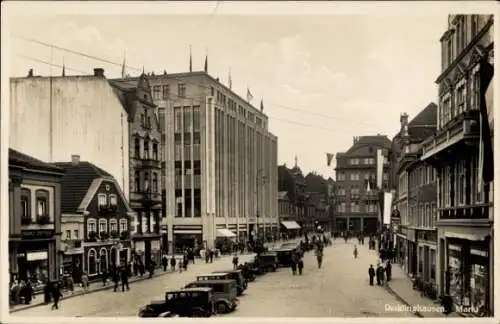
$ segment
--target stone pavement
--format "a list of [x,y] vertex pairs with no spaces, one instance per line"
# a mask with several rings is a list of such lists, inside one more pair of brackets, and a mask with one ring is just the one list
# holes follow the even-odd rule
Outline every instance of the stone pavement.
[[[432,318],[461,317],[463,316],[455,312],[448,315],[443,314],[443,309],[438,301],[434,301],[421,295],[421,293],[413,289],[411,279],[407,276],[402,268],[397,264],[392,264],[392,276],[391,281],[386,282],[385,288],[405,305],[411,308],[417,317]],[[366,249],[367,252],[377,255],[377,251]]]

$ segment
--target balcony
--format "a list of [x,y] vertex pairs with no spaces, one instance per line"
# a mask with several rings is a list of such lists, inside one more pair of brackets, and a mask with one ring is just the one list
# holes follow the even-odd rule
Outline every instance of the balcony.
[[138,165],[140,169],[161,169],[161,160],[157,159],[143,157],[136,160],[139,162],[139,165]]
[[458,220],[481,219],[489,219],[489,214],[490,204],[479,204],[477,205],[464,206],[443,208],[439,209],[439,220]]
[[478,110],[470,110],[461,113],[455,117],[449,122],[434,136],[424,141],[422,145],[422,156],[421,160],[426,160],[430,158],[436,158],[444,152],[448,154],[453,151],[457,151],[458,144],[466,144],[476,143],[479,138],[479,126],[478,121],[480,117]]
[[131,195],[131,201],[146,203],[152,204],[153,203],[160,203],[161,201],[161,193],[159,192],[154,192],[146,190],[141,191],[132,192]]

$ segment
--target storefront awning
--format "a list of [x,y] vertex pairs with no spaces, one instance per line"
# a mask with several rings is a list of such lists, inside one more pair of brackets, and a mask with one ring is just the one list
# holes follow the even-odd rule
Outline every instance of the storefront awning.
[[297,222],[293,221],[282,221],[281,223],[286,229],[290,230],[294,230],[299,229],[301,228],[299,224]]
[[482,241],[486,239],[486,238],[489,234],[488,232],[470,233],[454,232],[450,232],[446,231],[445,233],[445,237],[448,238],[455,238],[467,240],[472,241]]
[[237,236],[231,231],[227,229],[217,229],[217,237],[225,237],[232,238]]

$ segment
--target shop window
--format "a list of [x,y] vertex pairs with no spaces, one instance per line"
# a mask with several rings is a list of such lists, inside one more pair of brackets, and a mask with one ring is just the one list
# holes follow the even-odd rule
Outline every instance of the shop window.
[[93,275],[97,274],[97,266],[96,253],[95,249],[91,248],[88,252],[88,259],[87,265],[88,269],[88,275]]
[[21,219],[22,225],[27,225],[31,224],[32,220],[31,209],[31,192],[29,189],[23,188],[21,191]]

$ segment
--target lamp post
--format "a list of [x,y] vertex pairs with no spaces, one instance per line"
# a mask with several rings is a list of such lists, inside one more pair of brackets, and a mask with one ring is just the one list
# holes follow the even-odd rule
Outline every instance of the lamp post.
[[260,194],[260,186],[266,183],[267,181],[267,177],[262,169],[258,169],[256,175],[256,230],[255,230],[257,237],[258,240],[260,232],[259,229],[260,207],[260,198],[259,200]]

